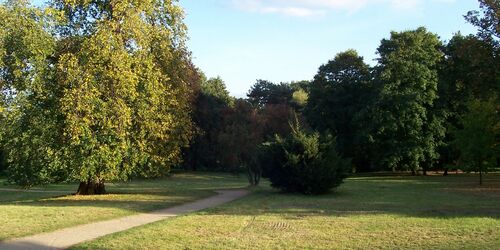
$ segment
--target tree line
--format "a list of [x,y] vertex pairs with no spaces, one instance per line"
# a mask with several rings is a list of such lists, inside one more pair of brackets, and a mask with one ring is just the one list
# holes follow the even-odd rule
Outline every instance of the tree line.
[[0,5],[0,171],[4,171],[10,181],[27,187],[47,183],[71,181],[81,182],[77,194],[105,193],[104,181],[128,180],[135,177],[148,178],[166,175],[173,168],[247,173],[251,184],[258,184],[261,176],[270,177],[274,186],[283,190],[317,193],[339,185],[349,172],[396,170],[413,172],[455,168],[483,173],[498,166],[500,122],[498,113],[499,63],[499,3],[493,0],[480,0],[480,10],[467,13],[466,20],[478,27],[478,34],[465,36],[459,33],[446,43],[424,28],[392,33],[380,42],[376,66],[368,66],[354,49],[342,52],[320,67],[313,80],[287,83],[274,83],[260,79],[250,88],[246,99],[230,97],[222,78],[207,78],[191,61],[190,53],[185,44],[187,33],[182,8],[174,1],[86,1],[52,0],[46,7],[34,7],[22,0],[12,0]]
[[[204,81],[203,85],[218,85],[210,89],[225,89],[213,92],[202,89],[198,105],[205,112],[195,112],[195,119],[204,132],[195,136],[194,144],[186,153],[189,159],[184,166],[188,169],[194,169],[237,171],[238,168],[257,164],[262,156],[263,143],[274,141],[276,135],[284,137],[292,132],[293,128],[290,124],[296,117],[305,130],[319,132],[323,137],[334,136],[336,151],[344,158],[350,160],[353,171],[361,172],[380,171],[409,171],[415,174],[419,171],[440,170],[458,169],[483,173],[496,168],[499,160],[499,133],[500,129],[498,96],[500,84],[499,73],[499,4],[494,1],[480,1],[481,11],[468,12],[464,18],[479,29],[476,35],[455,34],[449,41],[441,41],[438,36],[422,27],[415,30],[391,33],[389,38],[383,39],[377,50],[378,57],[376,66],[368,66],[354,49],[337,54],[332,60],[321,66],[313,80],[288,83],[274,83],[260,79],[250,88],[246,99],[237,100],[229,96],[220,78]],[[209,97],[220,100],[215,106],[205,102]],[[258,170],[265,173],[267,158]],[[239,119],[229,118],[233,114],[238,114]]]

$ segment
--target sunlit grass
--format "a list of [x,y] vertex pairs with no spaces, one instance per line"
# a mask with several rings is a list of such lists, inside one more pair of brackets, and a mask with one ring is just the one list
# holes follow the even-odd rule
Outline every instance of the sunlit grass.
[[477,176],[458,175],[445,177],[436,176],[424,177],[361,177],[348,179],[345,184],[332,194],[313,197],[300,195],[283,194],[266,187],[258,188],[252,195],[226,205],[191,215],[171,219],[112,235],[75,247],[75,249],[381,249],[498,249],[500,242],[500,175],[489,175],[484,187],[477,186]]
[[214,190],[230,188],[238,188],[247,186],[247,181],[245,177],[239,177],[223,174],[177,174],[173,177],[156,180],[144,180],[125,183],[108,184],[107,189],[110,194],[99,196],[76,196],[70,195],[77,189],[77,184],[68,184],[50,185],[45,187],[32,189],[37,192],[30,192],[20,189],[13,191],[1,191],[1,189],[14,189],[18,187],[0,184],[0,240],[29,235],[92,222],[124,216],[140,212],[144,212],[171,206],[209,196],[214,194]]

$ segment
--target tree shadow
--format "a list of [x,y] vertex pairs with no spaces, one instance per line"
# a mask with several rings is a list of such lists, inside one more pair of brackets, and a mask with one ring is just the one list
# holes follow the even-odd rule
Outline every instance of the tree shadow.
[[475,218],[482,217],[500,219],[500,175],[494,174],[489,176],[486,184],[480,187],[476,182],[475,176],[467,175],[452,177],[431,176],[425,177],[364,177],[351,179],[337,190],[328,194],[316,196],[309,196],[298,194],[287,194],[268,188],[262,188],[256,191],[250,196],[237,201],[231,204],[209,210],[207,214],[246,215],[281,215],[293,218],[298,218],[306,216],[349,216],[382,214],[387,215],[398,215],[422,218]]
[[56,249],[53,247],[43,245],[31,242],[25,241],[20,241],[18,242],[0,242],[0,249],[7,250],[24,250],[28,249],[33,250],[52,250]]
[[[250,196],[223,206],[206,210],[212,214],[255,215],[262,214],[279,214],[289,216],[347,216],[368,214],[395,214],[416,217],[432,218],[479,217],[500,218],[500,198],[500,174],[488,175],[484,186],[478,187],[475,176],[465,175],[443,177],[439,176],[419,177],[397,176],[379,177],[355,177],[347,180],[345,184],[333,192],[325,195],[313,196],[283,193],[267,187],[257,188]],[[136,212],[146,212],[188,202],[215,194],[213,183],[210,189],[202,182],[199,186],[188,188],[189,184],[169,190],[167,186],[157,187],[158,183],[143,182],[145,187],[140,187],[142,183],[135,183],[124,186],[116,186],[109,189],[110,193],[106,195],[90,196],[74,196],[70,194],[44,193],[26,193],[20,196],[14,192],[11,197],[0,197],[0,205],[6,205],[44,207],[82,207],[115,208]],[[203,182],[211,180],[202,178]],[[221,190],[226,186],[221,185]]]

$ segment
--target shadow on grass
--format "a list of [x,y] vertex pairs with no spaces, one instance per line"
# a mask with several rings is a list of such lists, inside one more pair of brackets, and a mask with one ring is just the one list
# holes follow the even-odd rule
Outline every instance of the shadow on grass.
[[399,215],[423,218],[470,218],[485,217],[489,218],[500,219],[500,174],[492,174],[487,176],[485,185],[481,187],[477,184],[477,177],[473,175],[450,176],[444,177],[440,176],[402,177],[366,177],[349,179],[337,190],[329,194],[317,196],[310,196],[294,194],[285,194],[269,188],[261,188],[257,190],[250,196],[225,206],[209,210],[208,214],[247,215],[282,215],[290,217],[319,216],[349,216],[372,215]]
[[216,194],[214,190],[236,188],[242,188],[246,183],[246,179],[223,174],[209,173],[204,173],[194,174],[189,173],[173,177],[151,180],[140,180],[124,183],[111,183],[105,184],[109,194],[103,195],[79,196],[73,195],[74,191],[68,191],[74,188],[76,191],[78,184],[68,184],[50,185],[46,187],[29,190],[19,189],[14,186],[4,187],[0,187],[0,206],[52,207],[56,208],[61,207],[83,207],[114,208],[137,212],[146,212],[203,198]]
[[31,242],[24,242],[8,243],[4,243],[0,242],[1,243],[2,243],[2,249],[11,250],[24,250],[28,249],[39,250],[54,250],[54,248],[49,246],[42,245]]
[[[317,196],[311,196],[281,193],[268,187],[257,188],[252,195],[224,206],[207,210],[209,214],[247,215],[278,214],[298,218],[306,216],[347,216],[380,214],[389,215],[400,215],[426,218],[487,217],[500,219],[500,174],[487,175],[484,187],[478,187],[476,176],[472,175],[413,177],[404,176],[376,177],[356,177],[348,179],[340,188],[329,194]],[[29,193],[19,196],[14,192],[11,197],[4,197],[5,192],[1,193],[0,206],[6,205],[42,207],[84,207],[117,208],[137,212],[146,212],[206,197],[214,194],[213,190],[233,187],[234,183],[213,184],[221,179],[215,180],[205,176],[195,178],[200,181],[191,183],[184,181],[180,181],[177,186],[174,181],[167,184],[163,181],[141,181],[124,185],[109,185],[110,194],[101,196],[74,196],[56,195],[48,193],[37,194]]]

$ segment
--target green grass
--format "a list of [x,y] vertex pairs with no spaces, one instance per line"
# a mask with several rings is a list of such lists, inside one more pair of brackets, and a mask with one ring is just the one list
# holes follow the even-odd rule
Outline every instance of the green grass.
[[500,175],[488,175],[484,187],[477,186],[477,176],[457,175],[445,177],[438,176],[420,177],[361,177],[348,179],[345,184],[332,194],[314,197],[299,195],[283,194],[266,187],[258,188],[250,196],[223,206],[194,214],[166,220],[108,236],[74,247],[74,249],[381,249],[497,249],[500,245]]
[[6,185],[4,179],[0,179],[0,240],[29,235],[87,223],[109,219],[171,206],[213,195],[216,189],[239,188],[247,186],[247,179],[243,176],[239,178],[230,175],[220,174],[186,174],[178,174],[173,177],[155,180],[141,181],[134,181],[127,183],[107,184],[107,191],[111,194],[99,196],[78,196],[68,195],[76,191],[77,184],[50,185],[42,188],[37,188],[27,191],[20,189],[13,191],[5,191],[5,189],[17,189],[17,187]]

